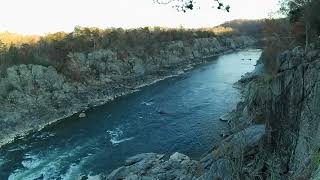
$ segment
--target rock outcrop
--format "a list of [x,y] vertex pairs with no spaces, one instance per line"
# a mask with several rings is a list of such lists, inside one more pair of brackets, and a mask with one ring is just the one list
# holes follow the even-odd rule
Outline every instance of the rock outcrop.
[[162,155],[151,153],[146,153],[144,154],[140,154],[130,158],[125,161],[125,166],[119,168],[113,171],[107,178],[111,180],[124,179],[128,180],[143,179],[165,180],[170,179],[180,179],[191,180],[201,175],[203,171],[201,167],[199,162],[192,160],[189,157],[179,153],[172,154],[168,160],[165,160],[164,155]]
[[313,49],[306,54],[302,48],[297,47],[292,50],[284,52],[275,60],[275,74],[259,73],[263,64],[257,66],[256,71],[243,77],[240,81],[244,87],[244,97],[242,114],[238,120],[244,117],[249,121],[245,124],[257,124],[261,123],[266,125],[266,136],[260,144],[262,148],[254,154],[256,160],[248,160],[243,167],[242,178],[244,177],[245,169],[249,169],[252,173],[249,179],[255,176],[267,179],[309,179],[320,164],[319,160],[320,134],[320,103],[320,86],[319,82],[320,74],[320,49]]

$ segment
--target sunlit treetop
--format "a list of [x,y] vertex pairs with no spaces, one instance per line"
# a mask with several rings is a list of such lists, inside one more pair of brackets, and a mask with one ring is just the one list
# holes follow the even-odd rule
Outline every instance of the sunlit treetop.
[[[157,3],[160,4],[171,4],[173,8],[177,9],[177,11],[182,12],[187,12],[189,10],[194,10],[196,8],[200,9],[199,8],[201,7],[197,7],[197,0],[153,0]],[[220,10],[224,10],[228,12],[230,11],[230,6],[228,5],[226,5],[219,0],[214,0],[216,4],[217,5],[212,7],[219,9]]]

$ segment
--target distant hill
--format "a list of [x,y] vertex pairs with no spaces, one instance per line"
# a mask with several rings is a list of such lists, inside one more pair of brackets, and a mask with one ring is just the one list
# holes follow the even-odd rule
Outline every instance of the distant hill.
[[266,20],[264,19],[253,20],[243,19],[235,19],[237,20],[228,21],[218,26],[219,27],[230,28],[234,30],[236,32],[243,34],[248,34],[252,35],[261,36],[263,33],[264,28],[265,30],[266,24]]

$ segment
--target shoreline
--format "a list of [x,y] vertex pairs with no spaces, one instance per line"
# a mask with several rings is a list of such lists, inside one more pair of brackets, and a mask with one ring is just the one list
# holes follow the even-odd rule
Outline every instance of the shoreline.
[[116,100],[117,98],[132,94],[139,91],[143,88],[154,84],[167,79],[180,76],[185,73],[195,68],[199,65],[204,64],[211,61],[205,59],[218,57],[224,55],[235,52],[248,49],[256,49],[253,47],[243,47],[245,48],[228,49],[223,52],[217,54],[201,57],[202,61],[190,63],[183,64],[179,67],[173,70],[173,74],[165,75],[163,77],[153,78],[149,80],[150,82],[143,83],[127,89],[122,92],[113,94],[114,95],[104,97],[104,98],[97,100],[92,104],[88,104],[83,108],[68,113],[58,118],[56,118],[45,124],[31,129],[27,129],[11,137],[4,139],[0,142],[0,149],[17,141],[24,138],[29,135],[33,133],[41,131],[46,128],[63,121],[68,118],[92,108],[96,107],[101,106],[109,102]]

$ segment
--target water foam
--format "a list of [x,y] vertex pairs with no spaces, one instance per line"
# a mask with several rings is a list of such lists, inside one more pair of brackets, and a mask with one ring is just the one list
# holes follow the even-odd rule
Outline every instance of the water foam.
[[113,130],[108,130],[107,133],[108,133],[110,137],[110,141],[113,145],[117,145],[123,142],[132,140],[133,139],[135,138],[133,137],[123,137],[123,133],[124,134],[122,130],[120,128],[116,128]]
[[148,106],[150,106],[154,104],[154,102],[150,101],[148,102],[142,102],[141,104]]
[[81,163],[79,164],[72,164],[70,165],[68,170],[67,171],[62,177],[63,180],[71,180],[76,178],[74,177],[80,177],[81,173]]
[[[78,147],[73,148],[69,151],[63,151],[55,150],[48,154],[43,155],[39,154],[33,154],[31,153],[25,154],[24,159],[21,163],[23,166],[23,168],[15,170],[8,178],[10,180],[32,180],[40,178],[41,179],[62,179],[66,180],[70,179],[78,179],[74,177],[79,177],[82,166],[87,160],[90,155],[88,155],[81,159],[79,163],[70,163],[71,165],[69,167],[69,161],[75,161],[74,157],[82,156],[80,151],[89,147],[91,143],[86,143],[81,146],[76,146]],[[64,173],[60,170],[65,168],[64,167],[68,167]]]
[[126,138],[118,140],[112,139],[111,138],[110,142],[115,145],[118,144],[123,143],[121,142],[129,141],[135,138],[133,137],[129,137],[131,138]]
[[23,161],[21,163],[25,168],[30,169],[35,168],[41,164],[43,162],[40,160],[41,159],[36,156],[38,155],[26,154]]

